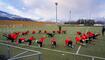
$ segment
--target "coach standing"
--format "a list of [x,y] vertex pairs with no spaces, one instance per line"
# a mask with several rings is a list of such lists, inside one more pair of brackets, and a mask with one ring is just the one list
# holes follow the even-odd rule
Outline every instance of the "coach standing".
[[105,24],[102,28],[102,36],[104,36],[105,28]]

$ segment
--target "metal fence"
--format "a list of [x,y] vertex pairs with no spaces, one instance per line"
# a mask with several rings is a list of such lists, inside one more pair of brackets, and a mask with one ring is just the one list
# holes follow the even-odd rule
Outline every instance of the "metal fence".
[[2,43],[0,43],[0,59],[3,60],[42,60],[42,53],[41,52],[28,49],[19,47],[6,44]]

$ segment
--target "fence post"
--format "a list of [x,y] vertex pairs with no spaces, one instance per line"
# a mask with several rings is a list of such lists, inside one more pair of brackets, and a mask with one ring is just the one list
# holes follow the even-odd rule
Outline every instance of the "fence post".
[[11,47],[7,46],[7,55],[9,59],[11,57],[10,52],[10,48]]
[[38,56],[38,60],[42,60],[42,53],[39,53]]
[[94,57],[92,57],[92,60],[94,60]]

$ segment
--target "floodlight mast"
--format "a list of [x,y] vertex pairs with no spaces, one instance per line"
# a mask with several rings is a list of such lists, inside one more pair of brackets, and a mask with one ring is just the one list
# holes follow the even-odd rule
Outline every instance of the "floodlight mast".
[[70,17],[69,15],[69,23],[71,20],[71,9],[69,12]]
[[57,8],[58,4],[59,3],[55,2],[56,10],[56,24],[58,27],[60,32],[61,32],[62,27],[60,27],[62,26],[58,24],[58,26],[57,24],[57,19],[58,21],[57,16]]
[[57,23],[57,8],[58,4],[59,3],[55,2],[56,10],[56,25]]

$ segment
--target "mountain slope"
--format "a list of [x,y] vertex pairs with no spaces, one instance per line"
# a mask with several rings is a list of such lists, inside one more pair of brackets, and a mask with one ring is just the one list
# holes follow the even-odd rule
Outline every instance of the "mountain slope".
[[25,21],[34,21],[32,19],[26,18],[12,14],[10,14],[6,12],[0,11],[0,20],[12,20]]

